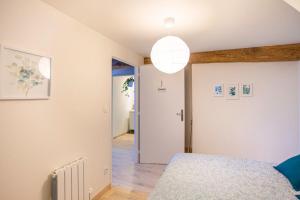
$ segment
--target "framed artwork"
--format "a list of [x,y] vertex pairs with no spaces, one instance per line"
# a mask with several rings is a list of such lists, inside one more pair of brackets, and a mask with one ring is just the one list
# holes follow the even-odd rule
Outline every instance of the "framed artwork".
[[18,50],[4,46],[0,46],[0,99],[4,100],[15,99],[48,99],[50,95],[51,71],[51,58],[44,56],[30,53]]
[[213,87],[213,93],[215,97],[223,97],[224,95],[224,85],[220,83],[216,83]]
[[253,96],[253,84],[251,83],[242,83],[241,82],[240,87],[241,96],[245,97],[249,97]]
[[239,99],[239,85],[237,84],[226,84],[226,98],[229,99],[233,99],[231,100],[238,99]]

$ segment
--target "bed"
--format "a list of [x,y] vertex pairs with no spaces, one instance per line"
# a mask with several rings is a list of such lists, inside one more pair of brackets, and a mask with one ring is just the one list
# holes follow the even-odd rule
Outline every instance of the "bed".
[[159,180],[149,198],[151,200],[298,200],[295,195],[293,188],[287,179],[283,175],[273,168],[272,164],[256,161],[230,158],[222,156],[218,156],[195,154],[187,154],[181,153],[175,155]]

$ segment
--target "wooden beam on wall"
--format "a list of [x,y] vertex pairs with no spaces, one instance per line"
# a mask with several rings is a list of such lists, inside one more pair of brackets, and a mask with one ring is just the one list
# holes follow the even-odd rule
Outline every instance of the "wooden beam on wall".
[[144,64],[152,64],[151,58],[149,57],[145,57],[144,60]]
[[[300,60],[300,43],[296,44],[279,45],[273,46],[266,46],[258,47],[246,48],[227,50],[222,50],[205,52],[193,53],[191,54],[189,64],[210,63],[215,63],[238,62],[264,62],[287,61],[295,61]],[[151,59],[147,57],[148,58],[144,58],[144,64],[151,64]]]

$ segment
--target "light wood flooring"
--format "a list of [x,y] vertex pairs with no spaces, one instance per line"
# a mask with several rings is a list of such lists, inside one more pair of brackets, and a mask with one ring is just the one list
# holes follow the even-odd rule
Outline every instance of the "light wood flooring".
[[113,187],[113,188],[102,196],[99,200],[146,200],[148,196],[148,193],[142,192],[126,189],[119,187]]
[[152,191],[156,183],[163,172],[166,166],[167,165],[143,164],[136,164],[134,154],[134,134],[125,134],[113,140],[112,171],[112,189],[103,196],[100,200],[123,200],[127,199],[136,200],[142,200],[147,199],[148,194]]

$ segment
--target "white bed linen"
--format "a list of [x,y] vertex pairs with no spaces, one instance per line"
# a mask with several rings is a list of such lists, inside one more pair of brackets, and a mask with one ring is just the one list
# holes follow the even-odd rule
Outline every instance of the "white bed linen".
[[166,169],[149,198],[151,200],[296,200],[293,188],[285,177],[273,168],[271,164],[257,161],[237,159],[220,156],[205,155],[197,154],[185,154],[181,153],[174,156],[172,160]]

